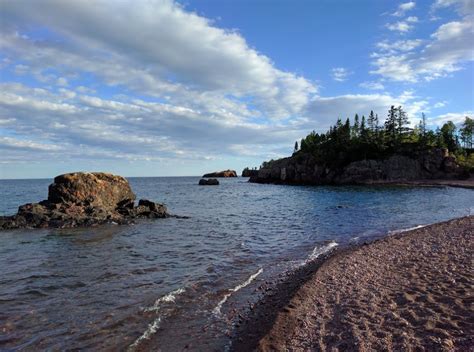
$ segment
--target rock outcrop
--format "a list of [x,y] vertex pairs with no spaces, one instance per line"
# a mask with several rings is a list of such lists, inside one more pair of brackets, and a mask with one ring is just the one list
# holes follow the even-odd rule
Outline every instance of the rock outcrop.
[[360,184],[400,182],[415,180],[440,179],[457,179],[467,176],[466,171],[457,164],[455,158],[448,155],[445,149],[434,148],[419,152],[414,152],[409,155],[403,154],[394,154],[383,159],[367,159],[351,162],[343,166],[337,167],[319,163],[312,155],[299,153],[291,157],[265,163],[256,176],[252,176],[249,181],[259,183],[316,184]]
[[216,179],[207,179],[209,180],[204,179],[200,179],[199,184],[200,185],[219,185],[219,181]]
[[27,228],[62,228],[91,226],[108,223],[127,224],[139,218],[163,218],[169,216],[165,205],[142,199],[135,205],[136,197],[126,179],[120,176],[104,173],[83,173],[79,172],[57,176],[49,187],[48,199],[37,203],[30,203],[20,206],[16,215],[0,217],[0,229]]
[[255,169],[251,169],[245,168],[242,172],[242,177],[253,177],[258,176],[258,171],[260,170]]
[[206,174],[201,177],[205,178],[209,178],[224,177],[237,177],[237,174],[235,170],[226,170],[222,171],[216,172]]

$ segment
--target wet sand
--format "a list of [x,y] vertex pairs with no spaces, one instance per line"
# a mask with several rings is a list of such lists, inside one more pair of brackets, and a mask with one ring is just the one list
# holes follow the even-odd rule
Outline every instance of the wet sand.
[[331,255],[305,267],[274,287],[259,288],[269,292],[260,305],[256,306],[237,328],[231,349],[239,351],[259,350],[264,351],[474,351],[474,216],[469,216],[386,237],[368,244],[336,251]]

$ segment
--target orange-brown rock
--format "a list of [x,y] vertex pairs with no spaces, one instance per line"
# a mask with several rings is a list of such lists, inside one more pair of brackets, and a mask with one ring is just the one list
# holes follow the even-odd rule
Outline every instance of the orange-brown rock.
[[141,199],[136,207],[134,202],[136,197],[126,179],[120,176],[104,173],[85,173],[79,172],[57,176],[49,187],[48,199],[37,203],[29,203],[19,207],[17,214],[10,216],[0,216],[0,229],[29,228],[62,228],[90,226],[109,223],[124,224],[132,223],[137,218],[162,218],[170,216],[165,205]]
[[237,177],[237,174],[235,170],[226,170],[222,171],[216,172],[206,174],[201,177],[205,178],[209,178],[222,177]]
[[115,209],[119,203],[128,200],[134,201],[136,198],[127,180],[121,176],[98,172],[94,173],[88,173],[78,172],[65,174],[56,177],[53,183],[49,186],[48,199],[51,203],[68,203],[85,204],[106,209]]

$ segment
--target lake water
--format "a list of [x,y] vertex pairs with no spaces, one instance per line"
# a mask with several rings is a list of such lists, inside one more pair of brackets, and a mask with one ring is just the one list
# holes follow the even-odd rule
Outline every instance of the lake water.
[[[104,350],[121,350],[160,349],[164,351],[195,350],[225,350],[229,345],[229,335],[236,316],[259,298],[254,289],[263,282],[295,268],[333,246],[385,235],[389,232],[437,222],[474,213],[474,191],[457,188],[361,187],[305,187],[252,184],[242,178],[222,179],[219,186],[198,187],[198,177],[129,179],[136,196],[166,203],[171,214],[188,215],[189,219],[160,219],[129,226],[104,226],[96,228],[51,230],[20,230],[0,232],[0,350],[63,350],[67,349]],[[0,214],[14,214],[19,204],[47,199],[47,187],[51,180],[1,180],[0,185]]]

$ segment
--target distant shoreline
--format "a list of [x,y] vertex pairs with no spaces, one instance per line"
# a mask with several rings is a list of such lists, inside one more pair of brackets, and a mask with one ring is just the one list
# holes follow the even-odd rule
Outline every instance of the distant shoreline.
[[390,350],[400,350],[407,346],[423,346],[429,349],[465,348],[473,344],[474,325],[469,319],[469,285],[474,279],[470,267],[474,250],[474,215],[464,217],[386,236],[368,243],[353,245],[331,251],[283,279],[273,287],[267,288],[268,292],[237,328],[231,350],[240,351],[257,349],[262,351],[295,349],[302,350],[339,348],[343,350],[356,350],[360,347],[370,350],[376,350],[383,346],[392,346]]
[[302,182],[288,182],[280,181],[258,182],[254,183],[261,184],[276,184],[287,185],[300,186],[298,185],[307,186],[337,186],[335,187],[344,186],[397,186],[420,187],[454,187],[459,188],[474,189],[474,178],[471,178],[463,180],[453,179],[414,180],[406,181],[372,181],[355,183],[339,184],[318,184]]

